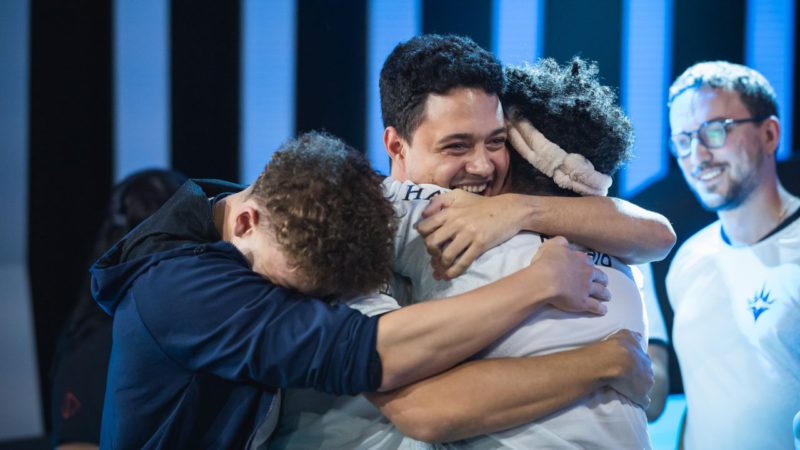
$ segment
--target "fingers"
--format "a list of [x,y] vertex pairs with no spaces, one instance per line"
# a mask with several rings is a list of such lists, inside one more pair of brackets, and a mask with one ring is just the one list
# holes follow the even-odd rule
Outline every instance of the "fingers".
[[465,272],[469,267],[484,251],[476,245],[471,245],[468,249],[461,254],[452,266],[447,269],[444,276],[448,279],[456,278]]
[[604,285],[595,281],[596,282],[592,282],[589,292],[589,297],[602,302],[608,302],[611,298],[611,294],[608,288]]
[[556,245],[568,247],[569,243],[566,238],[565,238],[561,236],[556,236],[552,238],[551,238],[546,241],[544,245]]
[[[443,211],[438,213],[434,213],[431,215],[418,222],[416,226],[417,230],[423,237],[427,236],[440,228],[446,221],[446,212]],[[423,212],[423,218],[425,215]]]
[[607,314],[607,306],[603,303],[590,297],[587,301],[585,311],[600,316]]
[[451,206],[454,199],[454,196],[449,193],[438,195],[431,199],[429,204],[423,212],[422,215],[423,218],[427,218],[436,215],[436,213],[441,211]]
[[470,239],[461,234],[455,234],[452,239],[441,252],[440,262],[444,268],[450,268],[460,257],[470,245]]
[[597,267],[593,267],[593,271],[591,280],[595,283],[597,283],[603,286],[608,286],[608,277],[607,273]]
[[453,239],[453,233],[449,227],[440,227],[427,235],[420,233],[424,238],[428,252],[432,257],[441,259],[441,256],[446,249],[445,246],[449,247],[451,239]]

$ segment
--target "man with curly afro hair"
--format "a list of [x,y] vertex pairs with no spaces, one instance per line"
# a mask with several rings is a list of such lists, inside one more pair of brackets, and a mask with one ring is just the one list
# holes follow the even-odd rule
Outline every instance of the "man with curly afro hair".
[[[369,293],[383,284],[390,272],[395,213],[383,194],[379,176],[370,168],[365,156],[330,135],[310,132],[282,146],[256,182],[247,187],[219,181],[187,181],[163,207],[104,254],[92,268],[92,294],[100,305],[113,319],[113,341],[101,431],[101,448],[246,448],[263,446],[274,428],[280,408],[279,388],[308,387],[337,395],[391,389],[434,375],[464,360],[518,324],[520,320],[545,303],[569,310],[585,311],[589,295],[603,296],[603,276],[580,258],[570,258],[555,244],[542,252],[543,261],[478,292],[369,317],[331,297]],[[549,289],[530,294],[524,288],[554,277],[557,269],[583,271],[579,283],[550,283]],[[366,302],[385,303],[392,300],[373,293]]]

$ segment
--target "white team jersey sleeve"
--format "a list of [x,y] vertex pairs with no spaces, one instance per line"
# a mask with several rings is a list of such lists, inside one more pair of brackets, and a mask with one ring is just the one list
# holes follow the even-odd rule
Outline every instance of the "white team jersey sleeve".
[[667,344],[669,343],[668,334],[657,294],[656,294],[654,278],[651,264],[650,263],[634,266],[634,277],[640,289],[646,312],[648,321],[649,340],[657,340]]

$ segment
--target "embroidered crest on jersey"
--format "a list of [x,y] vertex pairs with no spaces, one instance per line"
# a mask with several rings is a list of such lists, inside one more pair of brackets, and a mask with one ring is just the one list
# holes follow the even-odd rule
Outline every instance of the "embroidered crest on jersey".
[[748,301],[748,307],[752,312],[754,317],[754,321],[757,321],[760,315],[764,312],[768,310],[774,301],[774,298],[770,298],[771,292],[767,289],[765,284],[760,291],[756,292]]

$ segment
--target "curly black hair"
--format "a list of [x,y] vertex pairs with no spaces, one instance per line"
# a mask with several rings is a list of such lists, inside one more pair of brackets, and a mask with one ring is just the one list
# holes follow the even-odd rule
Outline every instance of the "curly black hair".
[[[506,112],[512,111],[516,116],[528,119],[545,137],[570,153],[578,153],[586,157],[600,173],[611,175],[630,158],[634,138],[632,124],[616,101],[617,96],[610,87],[602,85],[598,78],[598,65],[575,56],[569,63],[561,66],[553,59],[542,59],[535,65],[514,66],[505,68],[506,87],[500,98]],[[511,189],[516,192],[529,193],[547,193],[561,195],[575,195],[556,186],[552,180],[535,169],[515,151],[511,151],[512,180]]]
[[385,127],[394,126],[402,138],[410,143],[414,132],[423,120],[425,103],[429,93],[444,94],[452,89],[460,87],[479,88],[489,94],[498,94],[503,90],[504,82],[502,66],[494,56],[466,36],[428,34],[415,37],[396,46],[386,60],[382,68],[379,81],[382,116]]
[[374,291],[383,285],[391,274],[394,232],[396,227],[393,207],[384,196],[381,185],[382,177],[372,169],[364,155],[333,136],[318,132],[308,132],[284,144],[273,156],[271,161],[254,184],[252,194],[267,211],[269,228],[284,251],[290,263],[298,268],[300,276],[312,286],[311,292],[320,296],[351,296]]

